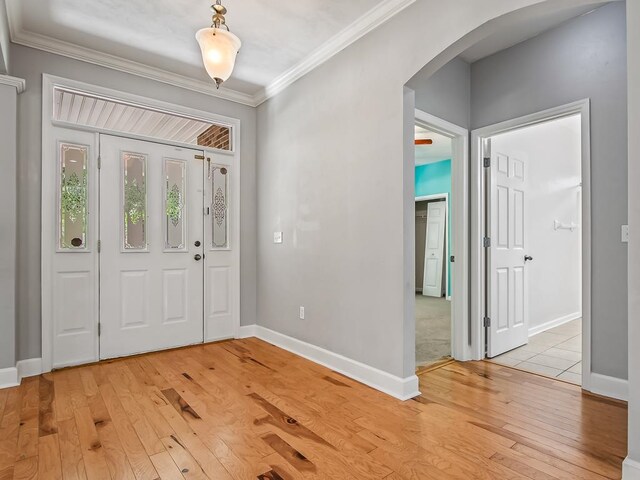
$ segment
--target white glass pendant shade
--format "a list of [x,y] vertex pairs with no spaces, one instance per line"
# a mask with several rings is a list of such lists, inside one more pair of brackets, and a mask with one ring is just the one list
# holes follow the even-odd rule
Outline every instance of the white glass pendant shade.
[[223,82],[227,80],[231,75],[234,67],[237,54],[241,46],[241,41],[237,36],[226,30],[211,27],[200,29],[195,35],[201,49],[204,65],[206,70],[209,75],[216,83],[218,87]]

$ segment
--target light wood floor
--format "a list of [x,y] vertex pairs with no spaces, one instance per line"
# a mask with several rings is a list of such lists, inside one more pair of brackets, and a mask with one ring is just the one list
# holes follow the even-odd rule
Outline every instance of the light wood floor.
[[583,395],[578,387],[487,362],[453,363],[421,375],[422,397],[403,403],[254,338],[182,349],[60,371],[23,380],[21,387],[0,390],[0,479],[27,478],[102,479],[376,479],[587,479],[620,478],[621,463],[626,451],[626,406],[614,401]]

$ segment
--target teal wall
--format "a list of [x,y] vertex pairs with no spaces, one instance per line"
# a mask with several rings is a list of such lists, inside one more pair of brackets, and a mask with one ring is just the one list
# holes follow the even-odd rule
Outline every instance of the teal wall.
[[[448,230],[448,241],[449,257],[451,254],[451,212],[451,160],[450,159],[428,164],[415,166],[415,196],[418,197],[445,193],[449,194],[447,226]],[[448,282],[447,289],[447,296],[451,295],[451,261],[447,259]]]

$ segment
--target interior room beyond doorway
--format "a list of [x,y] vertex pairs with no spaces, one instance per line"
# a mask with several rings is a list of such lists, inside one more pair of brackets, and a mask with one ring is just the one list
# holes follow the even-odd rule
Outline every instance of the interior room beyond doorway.
[[451,223],[450,212],[452,147],[452,139],[419,126],[415,126],[415,189],[416,203],[415,214],[416,304],[415,308],[416,324],[416,366],[420,368],[451,357],[452,324],[451,299],[450,227]]
[[487,168],[487,212],[491,242],[488,253],[489,291],[488,315],[491,321],[488,333],[488,356],[498,363],[580,384],[582,371],[582,157],[581,114],[574,114],[527,126],[490,137],[491,166]]

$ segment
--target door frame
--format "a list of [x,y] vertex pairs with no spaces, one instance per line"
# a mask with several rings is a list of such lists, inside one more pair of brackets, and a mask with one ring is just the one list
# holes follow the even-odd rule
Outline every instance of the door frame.
[[[53,281],[53,255],[56,244],[55,235],[51,235],[52,228],[55,232],[55,215],[51,215],[48,202],[56,197],[56,186],[52,180],[56,178],[56,166],[57,152],[49,148],[53,139],[53,129],[57,127],[72,130],[80,130],[98,134],[103,134],[204,151],[205,156],[209,154],[224,155],[232,158],[234,173],[230,187],[231,192],[230,209],[230,244],[234,254],[233,260],[235,265],[232,282],[233,290],[231,299],[234,319],[234,338],[238,338],[240,327],[240,199],[241,151],[240,138],[241,120],[163,101],[48,74],[43,74],[42,91],[42,194],[41,223],[42,227],[41,240],[41,269],[42,333],[41,337],[42,355],[42,372],[51,372],[53,361],[53,304],[51,296]],[[195,119],[231,128],[231,150],[223,150],[133,134],[126,134],[112,130],[80,125],[53,119],[54,88],[62,88],[119,102],[125,104]],[[209,341],[203,315],[204,335],[204,343]],[[99,361],[97,349],[95,361]],[[96,326],[99,318],[95,318]],[[98,341],[96,327],[96,343]]]
[[[416,197],[415,202],[443,200],[445,201],[445,209],[446,215],[444,249],[444,259],[446,260],[445,269],[445,283],[446,299],[450,302],[451,296],[448,288],[449,278],[449,270],[447,267],[449,260],[449,244],[448,246],[449,238],[449,194],[445,192],[446,193],[442,193]],[[425,257],[425,268],[426,266],[426,255]],[[425,253],[426,251],[426,243],[425,245]],[[424,285],[424,278],[423,280],[423,287]]]
[[590,139],[590,100],[587,98],[477,129],[471,132],[471,301],[471,337],[473,360],[483,360],[486,356],[485,348],[486,334],[483,326],[486,264],[486,253],[482,240],[485,233],[485,203],[486,195],[484,179],[483,154],[483,142],[495,135],[569,116],[579,114],[581,118],[581,127],[582,225],[582,361],[582,389],[589,391],[591,387],[591,162]]
[[[452,277],[451,288],[451,315],[452,335],[451,354],[454,359],[464,361],[472,359],[472,353],[470,339],[469,306],[469,171],[468,163],[469,147],[469,130],[418,109],[414,110],[414,120],[415,124],[451,138],[452,142],[452,170],[451,174],[452,192],[448,206],[447,213],[456,212],[451,219],[451,254],[455,254],[455,260],[451,268]],[[413,356],[415,362],[415,350]]]

